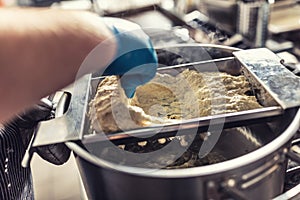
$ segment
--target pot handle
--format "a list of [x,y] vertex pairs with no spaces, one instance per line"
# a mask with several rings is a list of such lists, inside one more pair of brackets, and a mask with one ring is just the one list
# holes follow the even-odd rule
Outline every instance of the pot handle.
[[59,98],[56,109],[55,117],[56,118],[40,122],[36,128],[21,163],[22,167],[28,167],[33,154],[36,147],[57,144],[64,149],[64,143],[68,141],[77,140],[81,139],[81,132],[85,115],[86,108],[88,103],[88,95],[90,91],[91,74],[87,74],[77,80],[72,84],[63,89],[63,91],[59,91],[49,97],[54,98],[58,93]]
[[[298,138],[294,140],[293,139],[291,147],[287,154],[288,157],[292,160],[300,164],[300,147],[298,146],[300,143],[300,138]],[[299,129],[298,133],[300,131]]]
[[[222,186],[222,190],[227,194],[236,199],[243,200],[248,198],[236,188],[236,184],[234,179],[230,179],[229,180],[223,183]],[[272,199],[273,200],[293,200],[300,199],[300,182],[299,184],[282,194]],[[297,145],[300,144],[300,138],[299,138],[292,141],[292,145],[290,149],[287,153],[286,156],[292,160],[300,164],[300,147]],[[289,170],[288,173],[295,173],[300,171],[300,166],[299,166]]]
[[298,185],[289,190],[282,194],[272,199],[275,200],[291,200],[295,199],[293,200],[299,199],[300,193],[300,184],[298,184]]
[[284,193],[272,199],[275,200],[291,200],[295,199],[293,200],[299,199],[300,195],[300,184],[299,184],[294,187],[290,189]]
[[[299,184],[282,194],[272,199],[275,200],[286,200],[299,199],[300,195],[300,182]],[[292,160],[300,164],[300,147],[297,145],[300,144],[300,138],[298,138],[292,141],[292,145],[290,149],[287,153],[287,157],[288,157]],[[291,173],[296,170],[299,171],[300,168],[298,167],[294,167],[296,168],[292,168],[289,172]],[[299,128],[298,132],[298,134],[300,130]]]
[[236,187],[236,183],[234,179],[230,179],[226,181],[227,182],[222,183],[222,191],[227,194],[231,196],[233,198],[239,200],[245,200],[247,199],[245,195],[238,189]]

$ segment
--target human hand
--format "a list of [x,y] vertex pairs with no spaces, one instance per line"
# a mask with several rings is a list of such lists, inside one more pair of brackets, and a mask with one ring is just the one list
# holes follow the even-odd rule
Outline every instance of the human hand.
[[[40,8],[2,8],[0,14],[0,96],[6,98],[1,98],[0,107],[0,123],[4,123],[11,119],[15,114],[34,104],[43,97],[53,93],[70,84],[85,74],[103,70],[111,61],[114,56],[116,50],[115,37],[99,15],[90,12],[82,11]],[[91,53],[98,47],[95,56]],[[87,65],[85,61],[89,61]]]
[[138,25],[131,22],[123,19],[113,18],[104,18],[105,22],[111,29],[114,34],[117,41],[117,51],[115,55],[115,59],[109,65],[104,72],[103,75],[121,75],[121,84],[124,90],[127,97],[131,98],[134,94],[136,87],[144,84],[151,80],[155,75],[157,67],[157,56],[150,39],[143,31]]
[[[23,144],[26,149],[32,136],[35,128],[37,126],[38,122],[49,119],[53,117],[53,109],[52,102],[44,98],[38,103],[29,109],[18,115],[11,121],[5,125],[4,132],[10,131],[10,135],[14,134],[18,134],[21,136]],[[70,150],[62,143],[58,144],[54,144],[37,147],[35,148],[35,152],[42,158],[47,161],[53,164],[60,165],[64,163],[69,159],[70,155]]]
[[[34,106],[30,109],[15,117],[10,121],[0,126],[0,145],[1,149],[0,154],[0,163],[2,163],[0,167],[0,177],[2,177],[0,184],[1,191],[0,195],[0,199],[23,199],[32,197],[31,183],[30,178],[30,169],[21,166],[23,156],[33,134],[34,129],[39,121],[47,119],[52,115],[52,103],[47,101],[42,101]],[[68,160],[71,151],[63,144],[57,144],[55,145],[39,147],[36,150],[39,155],[46,160],[54,164],[62,164]],[[62,151],[66,149],[69,151]]]

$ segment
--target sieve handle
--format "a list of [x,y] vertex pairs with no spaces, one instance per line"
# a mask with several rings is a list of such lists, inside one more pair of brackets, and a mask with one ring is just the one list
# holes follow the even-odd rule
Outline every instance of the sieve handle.
[[[53,104],[55,102],[55,98],[57,97],[59,98],[55,111],[55,117],[61,117],[67,111],[70,101],[71,96],[70,93],[64,92],[56,92],[51,100]],[[35,129],[27,148],[24,154],[23,158],[21,162],[21,166],[25,168],[29,167],[33,154],[37,150],[33,146],[33,144],[37,134],[37,132],[39,129],[40,123]],[[61,147],[65,145],[64,143],[57,143],[59,144],[52,145],[48,150],[52,155],[56,157],[58,161],[60,157],[61,153],[60,151],[67,148],[68,147]],[[47,149],[47,146],[45,146],[41,148],[45,149],[44,150],[45,153]],[[67,158],[69,157],[68,155]]]
[[69,141],[80,140],[82,136],[82,132],[84,124],[83,123],[85,119],[86,115],[86,111],[88,103],[88,99],[90,90],[91,74],[84,76],[76,81],[71,85],[63,89],[63,93],[57,105],[56,116],[59,116],[58,113],[64,113],[63,115],[47,121],[43,121],[39,123],[39,125],[36,136],[33,143],[33,147],[41,146],[51,144],[55,144]]
[[263,99],[269,98],[269,95],[274,100],[284,109],[299,107],[300,105],[300,78],[296,76],[283,65],[284,61],[280,58],[273,52],[266,48],[260,48],[256,49],[251,49],[233,52],[233,54],[236,58],[243,66],[244,73],[252,80],[256,83],[257,87],[261,87],[266,91],[261,94]]
[[[61,95],[58,100],[56,112],[56,118],[45,121],[40,122],[37,127],[33,135],[29,145],[26,151],[22,161],[22,167],[28,167],[36,146],[37,147],[53,144],[63,143],[69,141],[79,140],[81,137],[83,122],[85,115],[86,108],[88,99],[88,95],[90,91],[91,74],[88,74],[75,81],[74,83],[63,89],[65,92],[57,92],[54,96],[55,99],[56,94],[60,93]],[[59,144],[60,147],[64,146],[63,144]]]

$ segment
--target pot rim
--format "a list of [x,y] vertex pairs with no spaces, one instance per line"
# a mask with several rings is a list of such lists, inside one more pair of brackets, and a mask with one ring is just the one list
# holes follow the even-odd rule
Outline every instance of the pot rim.
[[66,142],[66,145],[76,154],[80,157],[100,167],[133,175],[149,177],[162,178],[182,178],[204,176],[220,173],[236,169],[255,162],[266,157],[274,152],[289,142],[296,132],[300,126],[300,107],[298,110],[293,120],[290,124],[287,129],[271,142],[258,149],[239,157],[226,161],[215,164],[190,168],[178,169],[151,169],[125,166],[106,161],[96,156],[91,154],[85,150],[77,144],[73,142]]
[[[300,108],[294,108],[299,110],[296,113],[293,120],[289,125],[287,129],[272,141],[265,145],[253,151],[242,156],[218,163],[205,166],[194,167],[190,168],[178,169],[150,169],[119,165],[102,159],[96,156],[91,154],[74,142],[65,142],[66,145],[76,154],[87,161],[92,163],[97,166],[102,167],[108,170],[112,170],[130,174],[132,175],[149,177],[162,178],[184,178],[191,177],[206,176],[227,171],[233,170],[255,162],[269,155],[270,155],[283,146],[290,140],[297,131],[300,126]],[[216,48],[223,49],[231,51],[237,51],[242,50],[238,48],[220,45],[210,44],[178,44],[174,45],[170,45],[155,47],[156,48],[190,47],[197,47]]]

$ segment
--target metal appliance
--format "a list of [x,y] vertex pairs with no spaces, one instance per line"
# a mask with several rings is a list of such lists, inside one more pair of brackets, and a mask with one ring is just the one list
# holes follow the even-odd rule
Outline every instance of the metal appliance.
[[[267,49],[249,50],[242,51],[234,48],[210,45],[190,44],[192,45],[179,45],[171,47],[164,47],[167,51],[182,55],[192,63],[163,67],[158,70],[167,72],[170,68],[177,70],[188,67],[197,69],[208,70],[210,65],[216,66],[218,70],[237,73],[244,73],[251,83],[257,97],[263,101],[264,108],[245,112],[238,112],[183,121],[179,124],[171,124],[161,127],[157,126],[105,135],[100,133],[95,133],[90,128],[87,116],[88,103],[93,96],[96,85],[103,79],[86,76],[75,83],[68,91],[72,94],[71,99],[67,112],[61,117],[41,123],[32,145],[33,148],[37,146],[63,142],[75,153],[89,199],[179,199],[186,198],[193,199],[210,198],[214,199],[231,198],[243,199],[250,196],[268,200],[279,195],[283,192],[285,174],[288,158],[292,158],[298,160],[298,156],[291,147],[291,141],[300,126],[299,98],[299,79],[283,66],[280,59],[273,53]],[[112,157],[103,156],[103,152],[108,146],[133,143],[148,139],[166,138],[178,135],[200,134],[207,131],[210,126],[212,134],[209,140],[204,140],[202,146],[208,145],[221,128],[219,142],[210,150],[221,152],[227,160],[214,164],[185,169],[150,169],[133,165],[137,161],[144,161],[150,158],[143,156],[138,160],[133,156],[132,162],[119,164],[120,154],[116,154]],[[292,82],[273,81],[283,76],[289,76]],[[199,56],[202,60],[193,60]],[[57,132],[53,133],[53,126]]]

